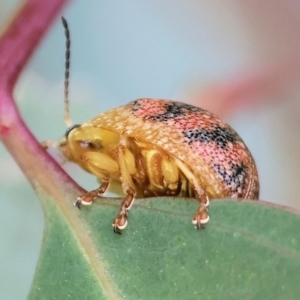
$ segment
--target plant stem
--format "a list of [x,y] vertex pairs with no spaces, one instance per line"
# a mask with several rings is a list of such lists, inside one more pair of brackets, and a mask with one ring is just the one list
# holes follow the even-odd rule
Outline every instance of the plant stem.
[[51,157],[47,152],[41,149],[40,145],[23,121],[21,117],[12,95],[14,86],[21,72],[49,27],[61,9],[69,0],[53,0],[49,1],[33,0],[28,0],[23,5],[6,28],[0,39],[0,139],[22,170],[34,188],[39,188],[52,195],[62,183],[67,183],[72,185],[74,189],[79,189],[78,185],[69,177]]

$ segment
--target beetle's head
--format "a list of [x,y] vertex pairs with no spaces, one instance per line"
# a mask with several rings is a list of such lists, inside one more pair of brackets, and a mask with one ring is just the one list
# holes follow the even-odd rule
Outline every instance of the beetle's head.
[[102,128],[91,126],[85,124],[83,125],[74,125],[68,128],[65,134],[61,140],[59,146],[60,150],[68,160],[78,162],[82,160],[82,157],[85,152],[100,152],[105,154],[110,153],[112,148],[119,143],[120,137],[118,133]]

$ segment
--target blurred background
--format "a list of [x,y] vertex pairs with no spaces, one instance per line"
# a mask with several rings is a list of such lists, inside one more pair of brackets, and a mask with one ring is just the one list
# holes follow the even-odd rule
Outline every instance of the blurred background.
[[[61,13],[67,18],[71,31],[72,47],[71,88],[71,117],[75,123],[81,123],[106,110],[140,97],[164,98],[183,101],[208,109],[217,114],[236,129],[250,149],[257,163],[261,181],[261,199],[300,209],[298,198],[300,191],[300,161],[299,157],[300,141],[300,2],[295,0],[260,1],[256,0],[207,1],[189,0],[184,1],[150,0],[144,1],[90,0],[73,2]],[[0,143],[0,198],[1,202],[0,223],[0,299],[26,299],[29,290],[38,256],[43,232],[43,212],[34,192],[4,147]],[[64,33],[59,16],[23,73],[15,89],[15,96],[24,119],[39,140],[59,140],[66,130],[63,120],[63,83],[65,42]],[[19,5],[19,1],[0,0],[0,28],[2,29]],[[95,179],[69,163],[65,168],[88,190],[96,187]],[[60,160],[59,154],[54,150],[50,151]]]

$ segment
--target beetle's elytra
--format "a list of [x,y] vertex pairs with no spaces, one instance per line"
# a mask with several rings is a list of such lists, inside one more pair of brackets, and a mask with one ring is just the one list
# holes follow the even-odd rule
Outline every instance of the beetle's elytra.
[[[95,175],[102,183],[99,188],[79,197],[76,204],[79,208],[81,204],[87,205],[91,204],[95,198],[104,194],[112,180],[121,183],[125,196],[118,213],[113,222],[114,231],[118,233],[127,226],[127,213],[136,197],[162,196],[166,195],[196,197],[199,202],[199,206],[193,218],[193,223],[199,228],[209,220],[207,207],[210,199],[230,197],[239,198],[258,199],[259,193],[259,183],[257,171],[253,157],[239,135],[228,125],[223,122],[215,115],[203,109],[183,103],[159,99],[149,99],[145,98],[136,100],[125,105],[110,110],[81,125],[76,125],[69,128],[59,147],[67,159],[78,164],[87,171]],[[69,34],[66,21],[62,20],[66,29],[67,43],[67,62],[70,56],[68,40]],[[67,104],[68,69],[68,62],[66,74],[66,102]]]

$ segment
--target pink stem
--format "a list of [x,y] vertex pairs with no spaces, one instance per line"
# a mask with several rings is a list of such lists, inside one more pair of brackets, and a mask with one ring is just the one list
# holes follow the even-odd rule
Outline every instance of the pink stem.
[[20,73],[33,52],[35,50],[46,31],[54,20],[58,13],[69,0],[53,0],[49,1],[33,0],[28,0],[23,5],[14,18],[4,34],[1,38],[0,45],[0,70],[2,71],[0,75],[0,82],[1,86],[6,85],[11,89],[12,89]]
[[67,182],[77,188],[78,187],[48,154],[48,153],[40,148],[40,145],[23,121],[15,104],[12,94],[14,86],[19,75],[49,27],[59,12],[69,0],[53,0],[49,1],[33,0],[28,0],[23,5],[7,28],[6,32],[1,36],[0,44],[0,139],[14,158],[29,180],[34,187],[38,187],[51,194],[55,188],[58,182]]

